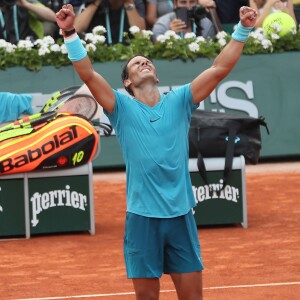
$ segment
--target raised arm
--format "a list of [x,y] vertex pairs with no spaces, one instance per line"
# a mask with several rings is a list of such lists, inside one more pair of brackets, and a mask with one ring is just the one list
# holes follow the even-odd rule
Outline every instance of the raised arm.
[[115,103],[115,97],[113,91],[111,87],[105,79],[99,74],[95,71],[85,49],[82,44],[78,36],[74,30],[74,24],[75,14],[72,5],[68,4],[64,5],[60,11],[56,13],[56,21],[58,25],[65,34],[64,40],[68,51],[68,56],[72,62],[75,69],[82,81],[86,84],[96,100],[101,106],[109,112],[113,111]]
[[157,3],[149,2],[147,0],[146,5],[146,20],[147,24],[151,30],[154,24],[157,20],[158,19],[157,12]]
[[55,13],[49,8],[45,6],[41,3],[40,2],[36,2],[32,3],[26,0],[17,0],[16,3],[18,6],[23,7],[35,14],[37,18],[43,21],[48,21],[55,22]]
[[[138,26],[140,30],[144,30],[146,29],[145,12],[145,5],[143,1],[136,1],[136,3],[132,0],[124,0],[124,6],[127,16],[129,24],[129,27],[136,26]],[[141,13],[142,15],[139,14]]]
[[90,4],[86,6],[84,10],[76,16],[75,21],[75,27],[78,33],[86,32],[98,8],[101,5],[102,1],[103,0],[96,0]]
[[264,20],[268,17],[271,12],[272,14],[272,9],[274,6],[275,8],[278,2],[278,5],[282,5],[281,9],[282,8],[284,7],[280,0],[267,0],[263,6],[264,7],[258,7],[257,3],[253,0],[250,0],[250,7],[257,10],[258,12],[258,16],[256,22],[255,27],[258,28],[262,27]]
[[293,0],[287,0],[287,13],[293,18],[296,23],[297,23],[296,16],[295,17],[294,5]]
[[244,45],[248,37],[249,33],[253,27],[256,21],[257,16],[257,12],[253,9],[245,6],[240,9],[240,21],[235,31],[232,36],[233,37],[230,41],[217,57],[211,67],[203,72],[194,79],[191,84],[191,90],[195,103],[198,103],[202,101],[207,98],[216,87],[218,83],[226,77],[231,71],[234,67],[238,61],[242,53]]

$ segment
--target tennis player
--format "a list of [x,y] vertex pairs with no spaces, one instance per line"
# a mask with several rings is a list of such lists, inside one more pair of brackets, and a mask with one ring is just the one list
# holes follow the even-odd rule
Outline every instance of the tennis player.
[[232,35],[232,39],[214,61],[212,66],[197,76],[193,81],[165,94],[160,94],[157,85],[159,81],[155,67],[151,59],[141,55],[133,56],[125,65],[121,76],[124,86],[131,96],[123,94],[113,89],[105,79],[94,70],[90,60],[74,28],[75,15],[71,5],[64,5],[56,15],[57,24],[63,32],[69,58],[78,74],[104,110],[114,128],[121,147],[126,165],[127,186],[126,195],[127,210],[126,215],[126,226],[124,240],[124,254],[128,279],[132,279],[137,300],[150,300],[159,299],[161,274],[170,274],[180,300],[202,300],[202,273],[203,267],[196,224],[192,211],[195,204],[188,167],[188,132],[192,112],[216,87],[218,83],[228,75],[240,58],[244,45],[256,21],[257,12],[249,7],[241,7],[240,12],[240,22]]

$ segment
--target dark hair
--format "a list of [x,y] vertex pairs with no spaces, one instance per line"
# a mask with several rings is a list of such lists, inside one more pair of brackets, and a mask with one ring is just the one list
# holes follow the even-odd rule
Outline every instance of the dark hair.
[[[138,56],[144,57],[145,58],[152,62],[152,59],[149,57],[141,54],[137,54],[133,56],[129,59],[127,61],[122,67],[121,77],[122,81],[123,85],[124,84],[124,80],[128,79],[128,63],[134,58]],[[125,90],[131,95],[134,96],[130,88],[128,88],[124,86]]]

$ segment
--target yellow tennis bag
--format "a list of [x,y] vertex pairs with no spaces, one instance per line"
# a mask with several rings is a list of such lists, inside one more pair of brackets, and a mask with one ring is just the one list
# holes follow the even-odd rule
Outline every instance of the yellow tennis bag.
[[29,172],[35,170],[49,170],[78,167],[92,160],[96,153],[99,145],[99,134],[91,122],[81,115],[75,115],[68,113],[61,113],[53,111],[51,112],[41,113],[22,119],[16,121],[0,128],[0,175],[4,175],[23,172]]

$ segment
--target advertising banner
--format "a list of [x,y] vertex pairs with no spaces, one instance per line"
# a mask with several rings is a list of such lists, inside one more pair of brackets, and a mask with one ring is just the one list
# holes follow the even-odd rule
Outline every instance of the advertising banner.
[[234,158],[233,166],[234,170],[231,173],[227,184],[222,190],[223,184],[223,174],[224,158],[215,158],[205,159],[205,163],[206,167],[208,184],[205,183],[200,174],[197,168],[197,159],[190,159],[189,169],[195,200],[197,204],[194,210],[195,221],[198,226],[203,225],[240,224],[244,227],[247,227],[247,215],[244,166],[244,159],[241,157]]
[[29,178],[29,201],[30,223],[30,231],[32,235],[44,233],[87,231],[91,228],[90,219],[90,201],[88,176],[82,175],[80,176],[67,176],[55,177]]
[[0,178],[0,237],[6,237],[21,236],[25,237],[26,233],[25,209],[24,178],[4,179]]

